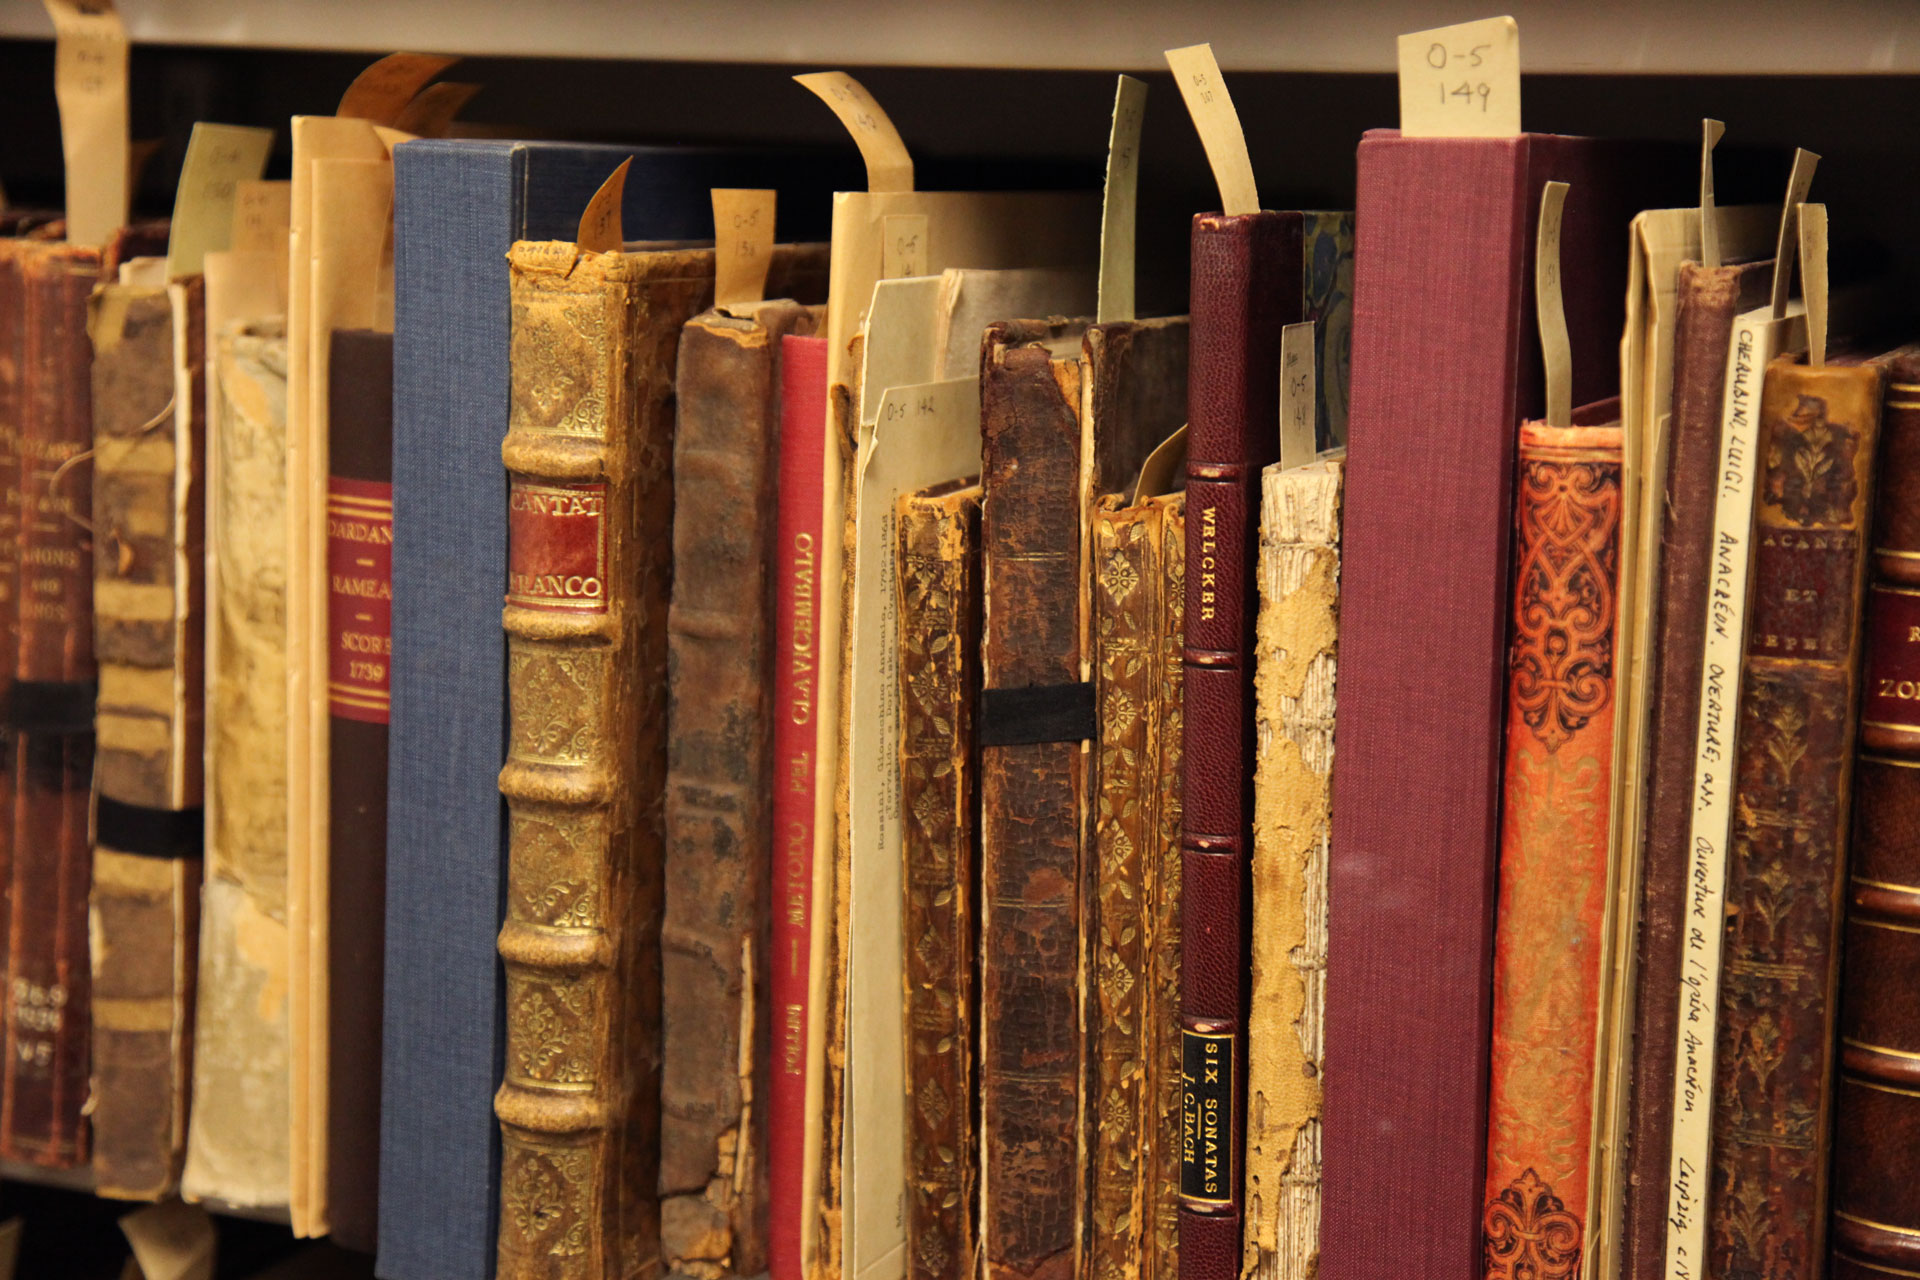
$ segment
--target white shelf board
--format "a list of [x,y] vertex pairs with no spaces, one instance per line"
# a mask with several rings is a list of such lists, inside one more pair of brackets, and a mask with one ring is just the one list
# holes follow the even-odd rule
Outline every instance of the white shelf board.
[[[474,55],[565,56],[724,62],[1119,70],[1164,69],[1163,49],[1208,40],[1227,70],[1392,72],[1395,35],[1482,14],[1430,0],[452,0],[119,0],[136,42],[377,52],[402,48]],[[1920,5],[1911,0],[1514,0],[1507,6],[1520,22],[1524,66],[1535,73],[1867,74],[1920,73]],[[39,3],[0,0],[0,36],[48,37],[52,27]]]

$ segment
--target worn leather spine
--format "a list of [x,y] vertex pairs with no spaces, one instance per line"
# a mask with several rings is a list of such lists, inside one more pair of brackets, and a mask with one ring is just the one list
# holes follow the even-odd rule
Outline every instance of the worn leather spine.
[[[981,967],[982,1243],[987,1280],[1068,1280],[1074,1273],[1081,1202],[1078,1111],[1080,1104],[1079,962],[1081,807],[1085,783],[1081,743],[1053,741],[990,746],[981,749]],[[1081,483],[1081,364],[1049,354],[1045,326],[1010,321],[987,329],[982,356],[984,623],[981,678],[987,691],[1076,684],[1080,681],[1081,512],[1074,498]]]
[[977,764],[972,714],[979,687],[979,485],[947,484],[899,498],[896,510],[900,640],[900,769],[905,899],[908,1136],[907,1267],[914,1280],[963,1280],[972,1275],[977,1217],[978,1158],[974,1118],[978,882]]
[[687,324],[679,346],[674,464],[674,578],[668,622],[668,768],[666,798],[666,900],[662,939],[664,987],[661,1166],[662,1262],[667,1274],[709,1280],[725,1274],[754,1275],[767,1268],[767,1112],[772,1026],[768,1001],[770,928],[773,551],[783,335],[812,333],[816,315],[795,302],[708,311]]
[[1724,1280],[1813,1280],[1824,1269],[1840,898],[1843,893],[1872,472],[1881,409],[1881,370],[1873,364],[1807,366],[1786,355],[1769,364],[1762,400],[1763,466],[1757,500],[1751,606],[1742,681],[1713,1102],[1713,1142],[1708,1224],[1711,1274]]
[[1186,630],[1182,1008],[1183,1048],[1197,1083],[1183,1109],[1181,1272],[1188,1280],[1228,1280],[1239,1271],[1244,1079],[1235,1059],[1243,1053],[1247,984],[1247,881],[1252,819],[1253,725],[1251,690],[1259,472],[1276,459],[1280,330],[1302,318],[1301,215],[1263,211],[1252,215],[1196,215],[1192,235],[1193,353],[1189,385],[1188,520]]
[[1855,767],[1852,836],[1840,959],[1839,1042],[1832,1143],[1831,1277],[1835,1280],[1861,1280],[1920,1271],[1920,1184],[1913,1161],[1920,1144],[1920,1012],[1911,996],[1920,984],[1920,352],[1908,347],[1887,361],[1868,596],[1860,735]]
[[[1093,685],[1098,734],[1095,751],[1087,985],[1089,1026],[1087,1109],[1092,1180],[1085,1274],[1143,1280],[1176,1274],[1175,1184],[1164,1175],[1177,1172],[1177,1153],[1164,1108],[1171,1093],[1177,1108],[1178,763],[1181,672],[1179,657],[1182,607],[1180,493],[1126,504],[1118,495],[1103,499],[1093,515],[1091,548]],[[1169,788],[1168,755],[1176,771]]]
[[91,1020],[87,912],[90,881],[89,790],[93,761],[92,708],[95,669],[92,626],[91,477],[79,460],[92,444],[90,351],[86,329],[87,299],[102,270],[100,250],[48,242],[24,261],[26,390],[21,444],[23,516],[20,537],[20,619],[11,713],[19,736],[16,768],[4,1068],[0,1068],[0,1156],[52,1167],[70,1167],[88,1159],[88,1043]]
[[201,894],[205,563],[205,383],[203,287],[197,276],[165,287],[106,284],[93,297],[95,645],[100,667],[96,769],[99,804],[91,906],[93,946],[92,1163],[98,1193],[115,1198],[157,1200],[175,1192],[186,1147]]
[[1260,598],[1255,647],[1256,743],[1252,886],[1252,994],[1249,1027],[1243,1273],[1253,1280],[1311,1280],[1318,1270],[1327,888],[1338,616],[1340,521],[1344,458],[1333,458],[1284,470],[1276,463],[1263,471],[1258,579]]
[[1606,884],[1616,686],[1615,641],[1621,525],[1622,441],[1617,401],[1572,427],[1524,423],[1519,442],[1498,922],[1495,936],[1492,1057],[1485,1201],[1483,1211],[1484,1275],[1490,1280],[1577,1274],[1590,1239],[1589,1202]]
[[[25,264],[33,249],[30,241],[0,238],[0,706],[10,707],[18,652],[21,531],[23,526],[23,472],[21,448],[26,413],[27,383]],[[11,885],[18,736],[11,714],[0,715],[0,885]],[[0,958],[10,954],[11,912],[0,908]]]
[[290,1091],[288,986],[285,681],[287,556],[284,523],[286,416],[286,337],[281,320],[233,325],[215,339],[211,393],[220,397],[217,430],[209,441],[208,548],[208,665],[217,675],[207,692],[206,757],[207,800],[193,1070],[193,1096],[222,1100],[192,1111],[181,1193],[189,1199],[214,1198],[241,1207],[285,1206],[290,1190]]
[[1728,346],[1735,317],[1760,302],[1773,274],[1769,262],[1709,268],[1688,261],[1679,268],[1669,449],[1661,530],[1661,577],[1650,649],[1648,753],[1644,837],[1636,946],[1629,1116],[1624,1155],[1626,1187],[1623,1199],[1623,1269],[1626,1280],[1659,1280],[1664,1272],[1674,1057],[1682,928],[1685,905],[1701,667]]
[[494,1103],[503,1129],[498,1259],[500,1280],[605,1280],[660,1274],[658,1189],[665,688],[670,545],[673,374],[682,325],[711,303],[712,253],[698,250],[596,254],[563,242],[519,242],[511,251],[512,399],[503,459],[509,472],[508,757],[500,778],[510,823],[507,918],[500,935],[508,1014],[505,1076]]
[[372,1253],[377,1237],[381,1069],[383,1034],[393,566],[393,335],[389,332],[338,329],[330,338],[327,532],[328,590],[328,743],[329,761],[328,1029],[326,1194],[330,1237],[341,1246]]

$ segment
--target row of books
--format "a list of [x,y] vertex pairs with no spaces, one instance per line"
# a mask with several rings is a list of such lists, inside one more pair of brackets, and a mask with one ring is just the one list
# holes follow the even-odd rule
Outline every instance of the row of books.
[[[1104,203],[1093,194],[923,193],[883,111],[845,75],[802,77],[859,141],[871,189],[833,194],[791,156],[434,138],[441,60],[396,54],[362,77],[337,116],[294,119],[291,183],[228,183],[220,233],[136,222],[96,249],[27,214],[0,230],[0,424],[13,432],[10,631],[7,1012],[0,1155],[92,1170],[103,1194],[285,1207],[297,1231],[375,1247],[387,1280],[614,1275],[945,1276],[1820,1275],[1855,1274],[1911,1263],[1920,1210],[1897,1176],[1906,1121],[1904,828],[1908,460],[1915,354],[1829,342],[1824,223],[1800,157],[1782,209],[1656,208],[1668,155],[1557,135],[1364,137],[1354,213],[1266,212],[1203,125],[1227,210],[1194,218],[1191,317],[1133,316],[1130,215],[1141,88],[1122,78]],[[1210,57],[1176,64],[1196,115],[1226,98]]]

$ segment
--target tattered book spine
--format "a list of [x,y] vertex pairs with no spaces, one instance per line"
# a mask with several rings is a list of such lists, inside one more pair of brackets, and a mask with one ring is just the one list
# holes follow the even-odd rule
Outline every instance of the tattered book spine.
[[1484,1272],[1488,1280],[1577,1273],[1588,1244],[1590,1168],[1615,713],[1614,649],[1621,512],[1622,434],[1618,424],[1563,427],[1530,421],[1520,428],[1498,921],[1495,940],[1492,1064],[1483,1231]]
[[[1081,1104],[1080,973],[1081,844],[1084,758],[1082,743],[1011,730],[1003,746],[984,716],[981,731],[981,967],[982,1245],[986,1280],[1068,1280],[1074,1274],[1081,1203],[1078,1110]],[[987,330],[982,357],[983,488],[982,545],[985,609],[982,648],[983,705],[991,709],[1000,694],[1079,683],[1081,676],[1079,594],[1082,529],[1078,494],[1082,467],[1079,361],[1055,359],[1025,324],[999,324]]]
[[668,1274],[706,1280],[767,1269],[767,1116],[772,1024],[768,999],[771,883],[773,579],[782,338],[811,331],[814,317],[800,304],[783,301],[705,313],[686,324],[679,347],[674,468],[673,560],[676,565],[669,616],[665,922],[663,927],[662,1262]]
[[1243,1273],[1255,1280],[1311,1280],[1318,1270],[1321,1166],[1321,1115],[1331,768],[1333,763],[1341,502],[1344,459],[1331,459],[1283,470],[1277,463],[1263,471],[1254,676],[1256,737],[1252,907],[1253,967],[1249,1039]]
[[1883,412],[1864,660],[1864,683],[1840,972],[1839,1066],[1834,1110],[1831,1274],[1835,1280],[1862,1280],[1920,1270],[1920,1178],[1914,1177],[1914,1152],[1920,1149],[1920,1003],[1912,998],[1920,977],[1920,740],[1920,351],[1908,349],[1890,362]]
[[979,688],[979,486],[945,486],[900,498],[897,509],[900,646],[900,756],[905,902],[908,1141],[907,1265],[913,1280],[966,1280],[973,1275],[978,1176],[974,1120],[977,855],[973,705]]
[[500,777],[510,824],[507,917],[500,936],[508,1014],[504,1080],[495,1100],[503,1140],[498,1268],[501,1280],[602,1280],[659,1274],[658,1176],[665,689],[670,542],[673,373],[682,324],[709,304],[712,276],[711,251],[597,255],[560,242],[520,242],[510,251],[512,395],[503,459],[509,472],[508,759]]
[[95,668],[92,619],[91,483],[84,456],[92,446],[91,355],[86,327],[87,301],[102,268],[98,250],[61,244],[36,245],[23,264],[26,324],[21,483],[23,510],[19,539],[19,639],[10,709],[17,740],[8,941],[4,1066],[0,1068],[0,1156],[51,1167],[72,1167],[90,1155],[85,1105],[89,1092],[90,980],[87,923],[91,869],[89,822]]
[[1178,770],[1183,596],[1182,494],[1124,505],[1118,497],[1102,498],[1093,515],[1091,541],[1093,682],[1097,735],[1090,904],[1087,917],[1089,1057],[1086,1107],[1092,1183],[1085,1274],[1119,1280],[1172,1280],[1177,1274],[1177,1183],[1178,1153],[1167,1120],[1178,1108]]
[[1832,1098],[1838,936],[1858,699],[1861,618],[1873,465],[1881,411],[1881,371],[1874,365],[1807,366],[1786,355],[1768,365],[1760,421],[1763,469],[1756,503],[1752,592],[1742,680],[1713,1097],[1711,1181],[1708,1218],[1710,1275],[1812,1280],[1825,1270],[1829,1114]]
[[100,682],[96,718],[98,802],[91,910],[93,938],[93,1170],[100,1195],[154,1201],[175,1191],[185,1153],[201,894],[205,533],[204,474],[205,369],[202,283],[194,277],[168,286],[104,285],[93,297],[94,632]]
[[219,1103],[192,1111],[181,1191],[189,1199],[214,1198],[243,1207],[283,1206],[288,1202],[290,1116],[287,901],[287,737],[285,723],[287,549],[284,524],[286,417],[286,342],[283,323],[277,320],[232,327],[215,338],[211,393],[219,397],[218,426],[208,446],[208,611],[205,869],[194,1038],[193,1094]]

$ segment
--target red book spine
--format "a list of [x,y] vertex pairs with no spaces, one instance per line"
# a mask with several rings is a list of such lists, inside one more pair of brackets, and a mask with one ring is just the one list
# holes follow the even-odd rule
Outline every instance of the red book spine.
[[1301,215],[1266,211],[1248,215],[1198,215],[1192,233],[1192,298],[1187,484],[1182,864],[1181,1047],[1183,1070],[1179,1257],[1182,1280],[1231,1280],[1239,1275],[1244,1026],[1249,979],[1247,882],[1251,844],[1253,735],[1251,669],[1259,472],[1277,457],[1280,330],[1300,318],[1303,302]]
[[[1614,647],[1621,510],[1622,431],[1617,424],[1557,428],[1528,422],[1520,436],[1499,907],[1496,941],[1484,1239],[1486,1277],[1577,1275],[1589,1233],[1588,1204],[1615,715]],[[1593,418],[1618,415],[1618,401],[1608,401]]]
[[770,991],[775,1039],[768,1114],[769,1174],[769,1269],[772,1280],[803,1280],[802,1236],[806,1117],[815,794],[815,763],[820,720],[817,675],[822,661],[816,645],[817,571],[823,551],[822,501],[827,385],[827,340],[816,337],[783,336],[781,366],[781,421],[775,585],[773,866]]

